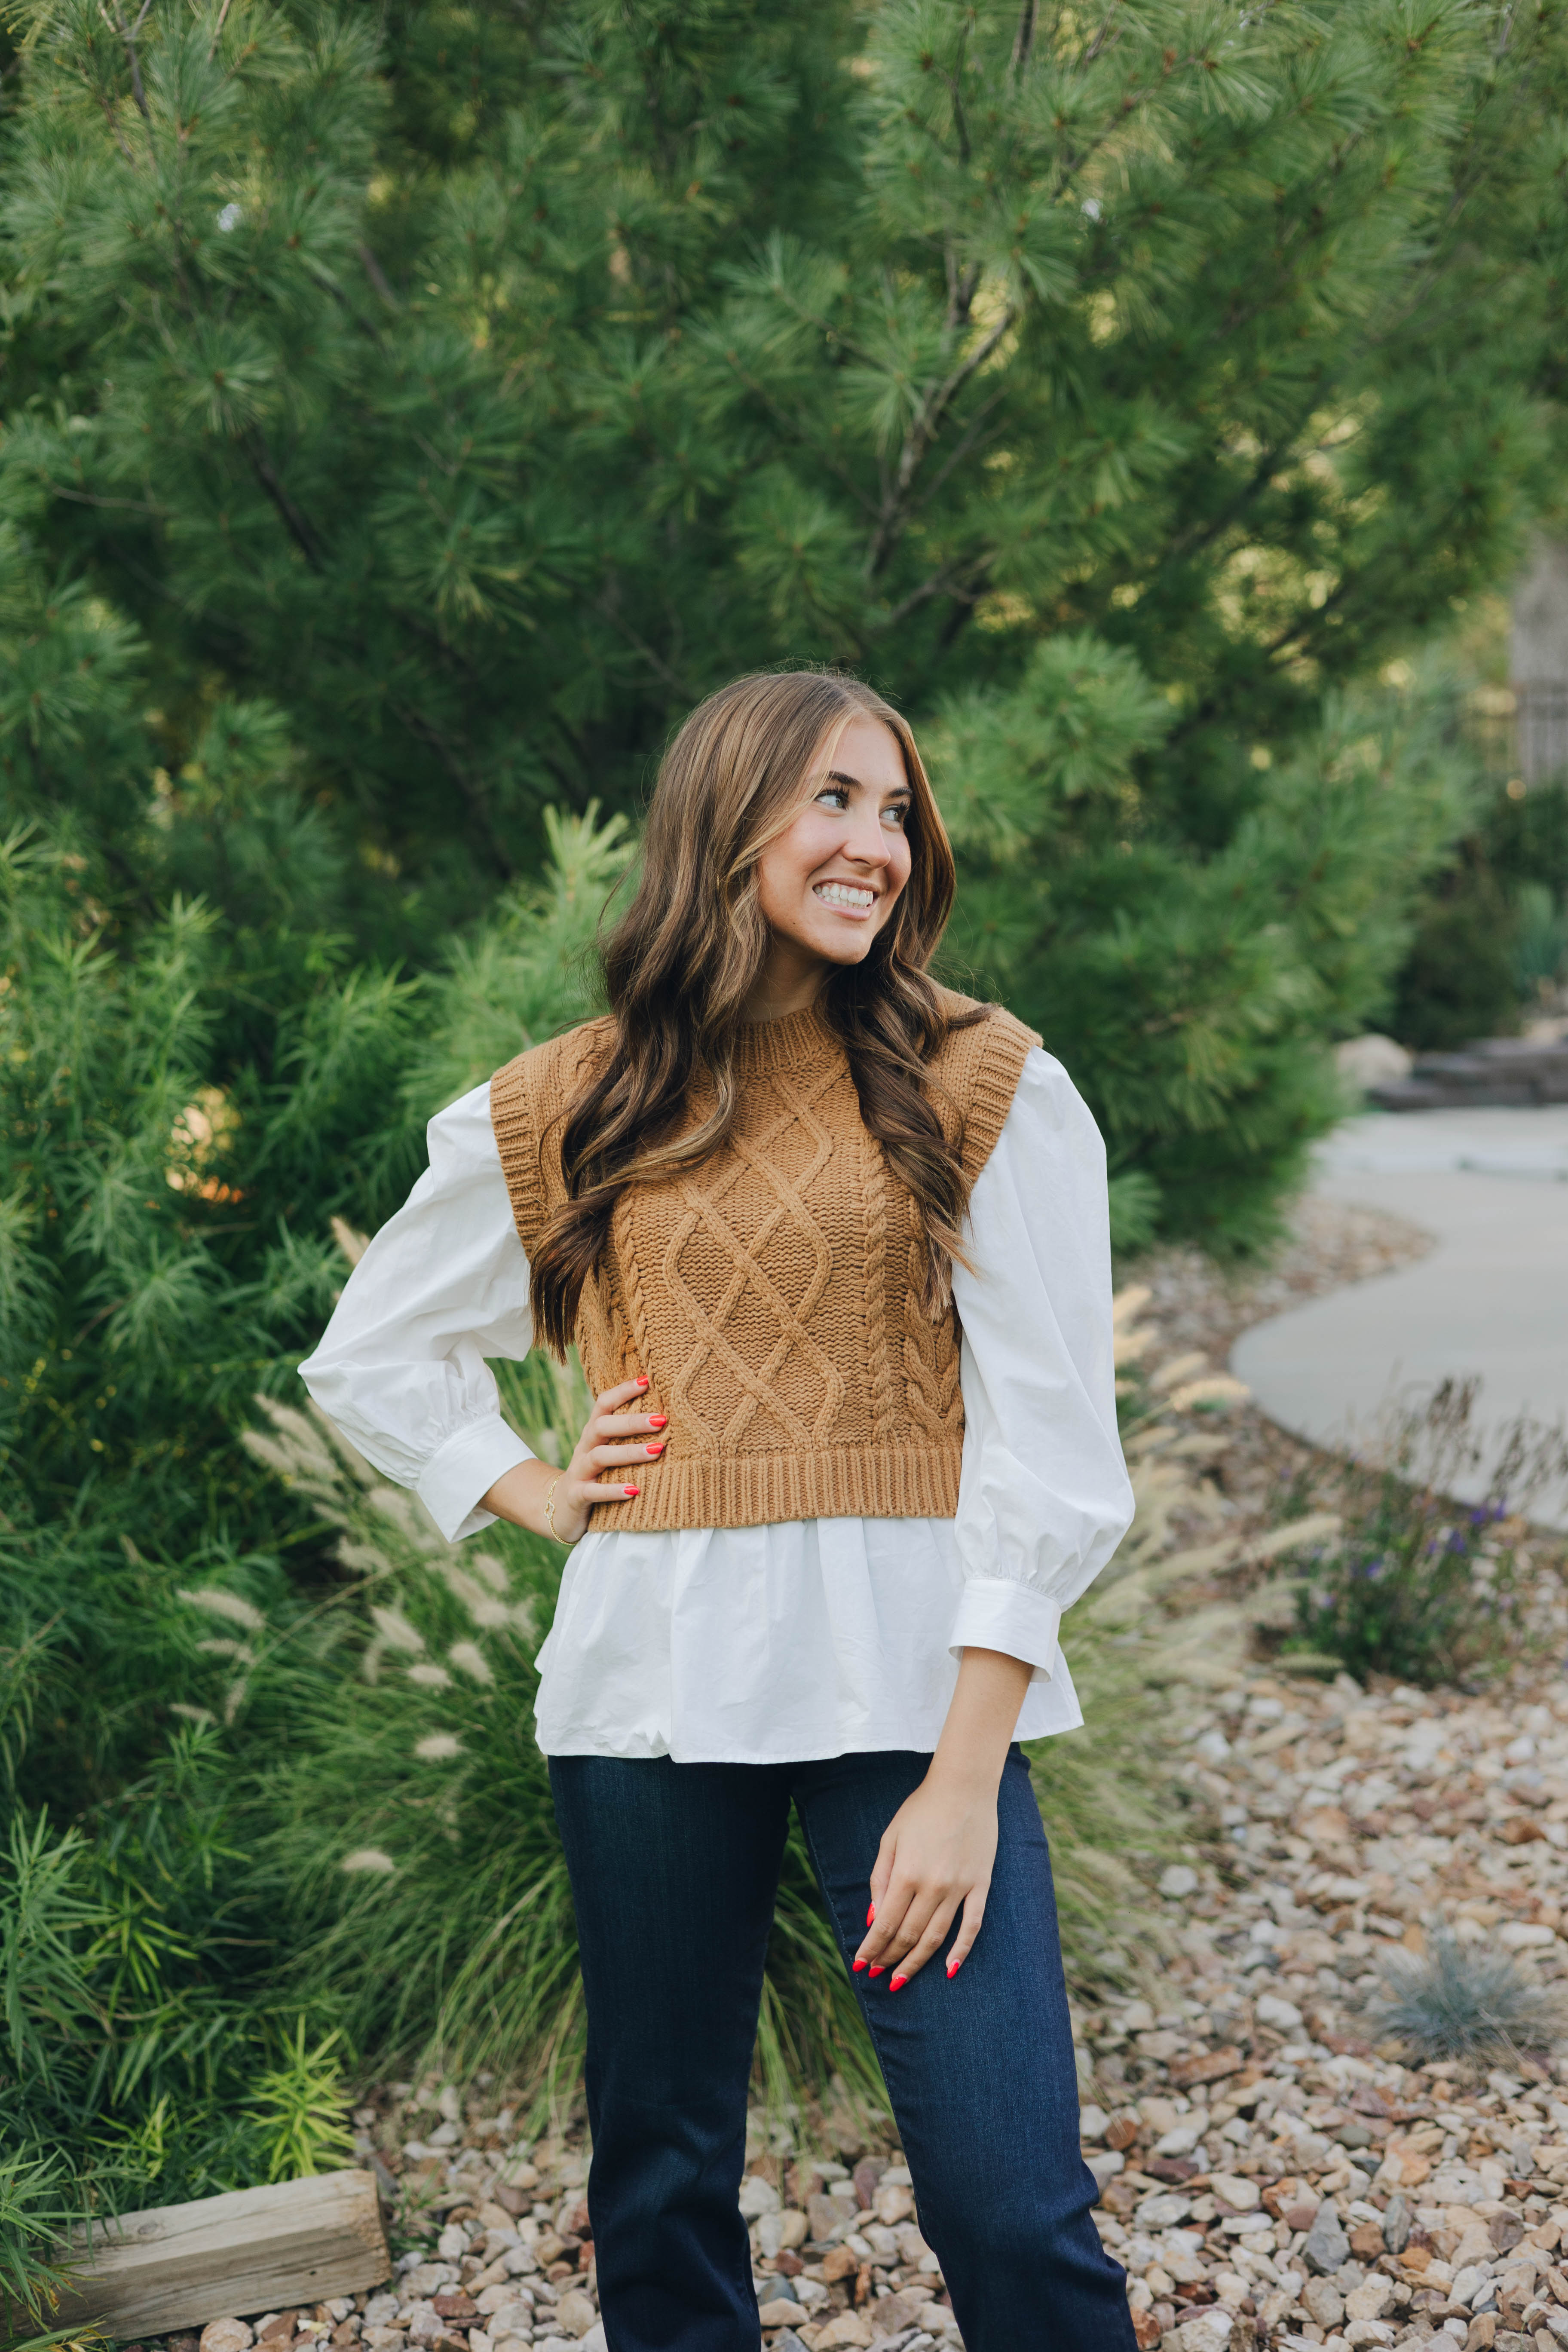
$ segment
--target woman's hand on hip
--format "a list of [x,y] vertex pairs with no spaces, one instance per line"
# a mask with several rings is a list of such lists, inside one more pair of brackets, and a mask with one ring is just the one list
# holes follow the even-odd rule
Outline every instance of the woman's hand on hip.
[[963,1920],[946,1964],[949,1979],[956,1975],[981,1930],[997,1848],[997,1792],[1032,1668],[1027,1663],[1002,1652],[966,1647],[943,1729],[927,1776],[893,1818],[882,1838],[871,1878],[868,1929],[855,1958],[854,1971],[887,1978],[889,1990],[900,1990],[942,1948],[961,1913]]
[[642,1377],[607,1390],[597,1398],[571,1457],[554,1486],[553,1521],[560,1537],[573,1542],[585,1532],[594,1509],[636,1497],[641,1490],[634,1476],[620,1482],[604,1482],[597,1474],[605,1470],[630,1470],[660,1457],[666,1440],[667,1416],[631,1410],[643,1397],[649,1382]]
[[600,1480],[599,1471],[645,1467],[663,1453],[668,1416],[627,1410],[645,1397],[648,1381],[640,1377],[607,1390],[597,1398],[567,1465],[560,1471],[537,1457],[518,1465],[502,1475],[482,1498],[480,1507],[509,1521],[571,1545],[585,1534],[593,1510],[634,1498],[641,1490],[634,1476],[612,1483]]

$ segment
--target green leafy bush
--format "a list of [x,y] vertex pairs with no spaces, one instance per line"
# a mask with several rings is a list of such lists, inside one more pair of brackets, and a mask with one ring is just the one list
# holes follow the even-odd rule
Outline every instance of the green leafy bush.
[[1518,893],[1518,925],[1514,953],[1514,977],[1520,997],[1527,1006],[1549,992],[1554,984],[1568,977],[1568,902],[1557,898],[1544,882],[1529,882]]
[[1173,713],[1125,654],[1086,638],[1056,640],[1036,654],[1021,686],[946,702],[930,736],[934,772],[965,873],[949,954],[970,958],[998,996],[1027,1008],[1082,1085],[1108,1139],[1120,1248],[1137,1247],[1159,1223],[1199,1235],[1216,1254],[1256,1248],[1279,1235],[1278,1199],[1304,1171],[1309,1146],[1343,1107],[1330,1063],[1308,1040],[1372,1017],[1408,939],[1407,888],[1433,863],[1469,803],[1464,754],[1447,740],[1447,689],[1436,663],[1405,691],[1338,696],[1269,775],[1268,790],[1199,863],[1158,818],[1136,782],[1136,754],[1165,741]]
[[1400,973],[1390,1024],[1399,1040],[1415,1051],[1452,1051],[1485,1036],[1511,1034],[1519,1029],[1523,992],[1519,966],[1520,922],[1516,900],[1479,853],[1468,852],[1455,864],[1424,902],[1406,959]]
[[1457,1516],[1447,1497],[1415,1496],[1393,1477],[1377,1502],[1315,1566],[1298,1600],[1298,1647],[1335,1656],[1358,1678],[1377,1672],[1421,1686],[1450,1682],[1496,1659],[1507,1632],[1512,1559],[1490,1539],[1502,1509],[1496,1507]]
[[276,1947],[235,1837],[237,1810],[231,1759],[212,1730],[188,1725],[174,1732],[157,1766],[79,1829],[56,1830],[46,1814],[11,1814],[0,1865],[0,1993],[5,2020],[0,2074],[5,2139],[0,2179],[0,2292],[42,2316],[68,2221],[330,2168],[341,2159],[347,2098],[331,2036],[313,2038],[305,2014],[268,1980]]
[[1464,834],[1420,898],[1405,958],[1395,978],[1388,1025],[1399,1040],[1418,1050],[1452,1050],[1485,1035],[1512,1034],[1568,974],[1568,785],[1558,780],[1521,793],[1516,785],[1476,792]]
[[237,1442],[258,1390],[293,1389],[293,1365],[328,1312],[343,1267],[331,1220],[379,1223],[414,1173],[421,1122],[489,1018],[484,1055],[516,1051],[525,1011],[549,1028],[583,1009],[582,952],[625,844],[588,818],[557,829],[561,866],[498,908],[485,960],[461,956],[424,988],[321,956],[269,969],[258,1002],[245,959],[215,917],[177,898],[139,925],[94,900],[79,857],[36,828],[12,836],[0,856],[0,1274],[6,1310],[0,1318],[0,1946],[5,1973],[0,2094],[5,2187],[0,2250],[8,2292],[44,2292],[62,2215],[195,2196],[328,2161],[341,2147],[352,2006],[325,1966],[314,1979],[297,1967],[287,1923],[309,1911],[309,1875],[283,1846],[268,1777],[328,1713],[340,1679],[321,1635],[342,1614],[328,1524]]

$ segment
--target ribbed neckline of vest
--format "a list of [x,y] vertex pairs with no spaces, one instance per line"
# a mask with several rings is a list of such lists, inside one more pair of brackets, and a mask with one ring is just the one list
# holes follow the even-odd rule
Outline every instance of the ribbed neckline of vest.
[[734,1065],[738,1073],[755,1074],[798,1070],[822,1062],[828,1054],[842,1054],[842,1046],[835,1033],[815,1006],[804,1011],[768,1021],[741,1024],[736,1033]]

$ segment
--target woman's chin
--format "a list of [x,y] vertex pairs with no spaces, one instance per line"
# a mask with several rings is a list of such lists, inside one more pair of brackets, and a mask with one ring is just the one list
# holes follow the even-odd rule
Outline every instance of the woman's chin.
[[868,920],[862,922],[839,918],[819,930],[814,926],[809,940],[801,942],[824,961],[838,965],[851,965],[864,961],[876,937],[878,926]]

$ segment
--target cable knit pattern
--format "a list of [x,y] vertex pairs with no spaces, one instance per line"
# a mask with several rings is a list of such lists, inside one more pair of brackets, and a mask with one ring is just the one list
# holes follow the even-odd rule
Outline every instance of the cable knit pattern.
[[[828,1516],[950,1517],[956,1514],[963,1429],[958,1337],[952,1317],[932,1326],[918,1303],[924,1255],[913,1200],[864,1126],[847,1058],[828,1025],[812,1012],[742,1029],[738,1045],[739,1113],[727,1142],[697,1170],[627,1190],[616,1211],[606,1263],[583,1294],[575,1338],[595,1393],[647,1371],[650,1409],[670,1415],[666,1454],[634,1475],[642,1496],[614,1514],[616,1529],[742,1527]],[[564,1193],[560,1163],[561,1134],[581,1077],[609,1047],[614,1024],[599,1020],[519,1056],[491,1080],[491,1116],[520,1238],[530,1258]],[[952,1034],[932,1062],[931,1097],[973,1181],[994,1147],[1036,1035],[994,1007],[982,1024]]]

